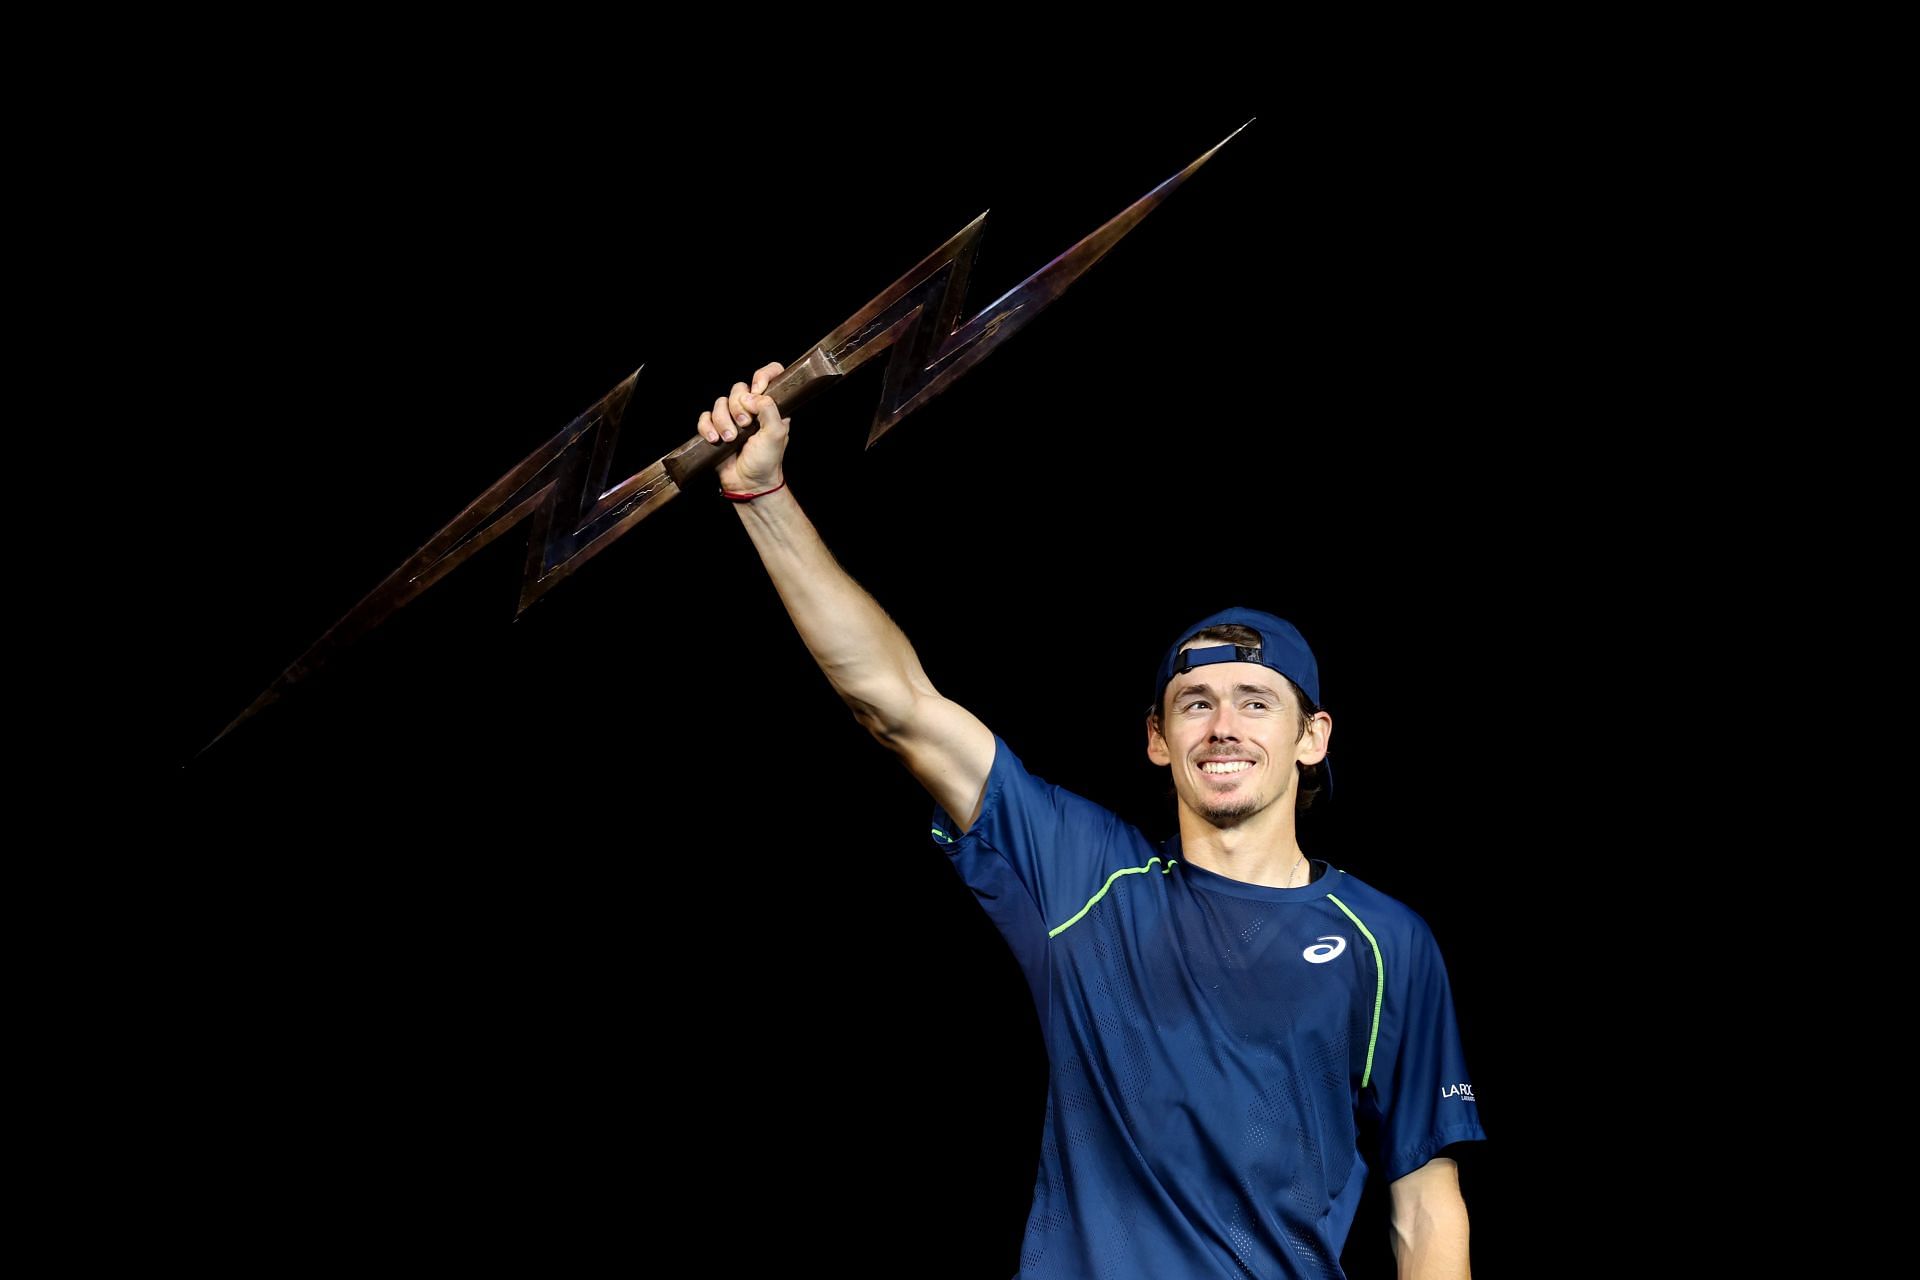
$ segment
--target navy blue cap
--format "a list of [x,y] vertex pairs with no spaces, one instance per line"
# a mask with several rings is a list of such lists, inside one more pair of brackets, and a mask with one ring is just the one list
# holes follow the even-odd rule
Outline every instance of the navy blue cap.
[[[1175,676],[1208,664],[1239,661],[1260,664],[1289,678],[1304,691],[1315,708],[1321,704],[1317,661],[1303,636],[1291,623],[1269,613],[1234,606],[1207,617],[1180,632],[1161,661],[1155,678],[1152,709],[1160,710],[1165,689]],[[1222,644],[1210,647],[1204,645],[1183,651],[1179,648],[1185,639],[1214,626],[1237,624],[1253,629],[1262,637],[1259,647]],[[1331,790],[1330,761],[1323,759],[1321,765],[1327,786]]]

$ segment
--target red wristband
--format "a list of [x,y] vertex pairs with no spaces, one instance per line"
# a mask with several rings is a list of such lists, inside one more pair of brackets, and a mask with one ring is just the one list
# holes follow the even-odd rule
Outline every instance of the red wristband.
[[750,501],[758,497],[765,496],[785,487],[786,482],[783,480],[780,484],[760,493],[737,493],[721,489],[722,496],[736,502],[743,502]]

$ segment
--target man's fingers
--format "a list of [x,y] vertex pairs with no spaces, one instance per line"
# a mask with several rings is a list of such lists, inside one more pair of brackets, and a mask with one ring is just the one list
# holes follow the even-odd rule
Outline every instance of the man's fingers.
[[781,417],[777,403],[770,397],[763,397],[759,399],[758,415],[763,431],[772,433],[774,439],[778,439],[790,424],[790,420]]
[[753,394],[744,383],[736,382],[729,396],[729,406],[736,423],[743,426],[751,419],[751,401]]
[[753,372],[750,385],[736,381],[729,395],[717,397],[712,408],[702,413],[696,423],[696,431],[711,443],[734,439],[738,433],[737,428],[746,425],[755,415],[760,417],[762,428],[783,432],[790,424],[790,420],[781,418],[775,401],[762,393],[772,380],[784,372],[785,366],[777,362],[770,362]]

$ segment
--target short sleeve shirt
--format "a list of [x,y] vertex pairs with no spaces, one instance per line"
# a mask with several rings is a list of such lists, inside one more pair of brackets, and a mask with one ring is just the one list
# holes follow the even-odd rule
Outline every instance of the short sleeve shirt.
[[1175,837],[1158,845],[1105,807],[1031,775],[999,736],[978,819],[965,832],[936,804],[931,833],[1015,954],[1034,998],[1051,1065],[1040,1164],[1017,1280],[1341,1276],[1338,1260],[1370,1166],[1392,1181],[1418,1168],[1449,1143],[1485,1139],[1460,1043],[1446,969],[1428,924],[1409,907],[1319,859],[1312,884],[1285,890],[1234,880],[1186,862]]

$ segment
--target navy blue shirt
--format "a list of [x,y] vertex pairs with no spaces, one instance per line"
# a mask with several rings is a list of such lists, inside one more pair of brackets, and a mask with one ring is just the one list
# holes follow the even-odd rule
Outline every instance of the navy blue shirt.
[[1340,1277],[1339,1255],[1371,1165],[1391,1181],[1419,1168],[1448,1143],[1484,1139],[1459,1039],[1445,966],[1426,921],[1405,905],[1318,859],[1311,884],[1286,890],[1237,881],[1186,862],[1176,836],[1158,846],[1108,809],[1030,774],[999,735],[979,818],[965,834],[937,803],[932,833],[1014,952],[1033,994],[1051,1066],[1040,1163],[1017,1280],[1202,1280],[1209,1277]]

